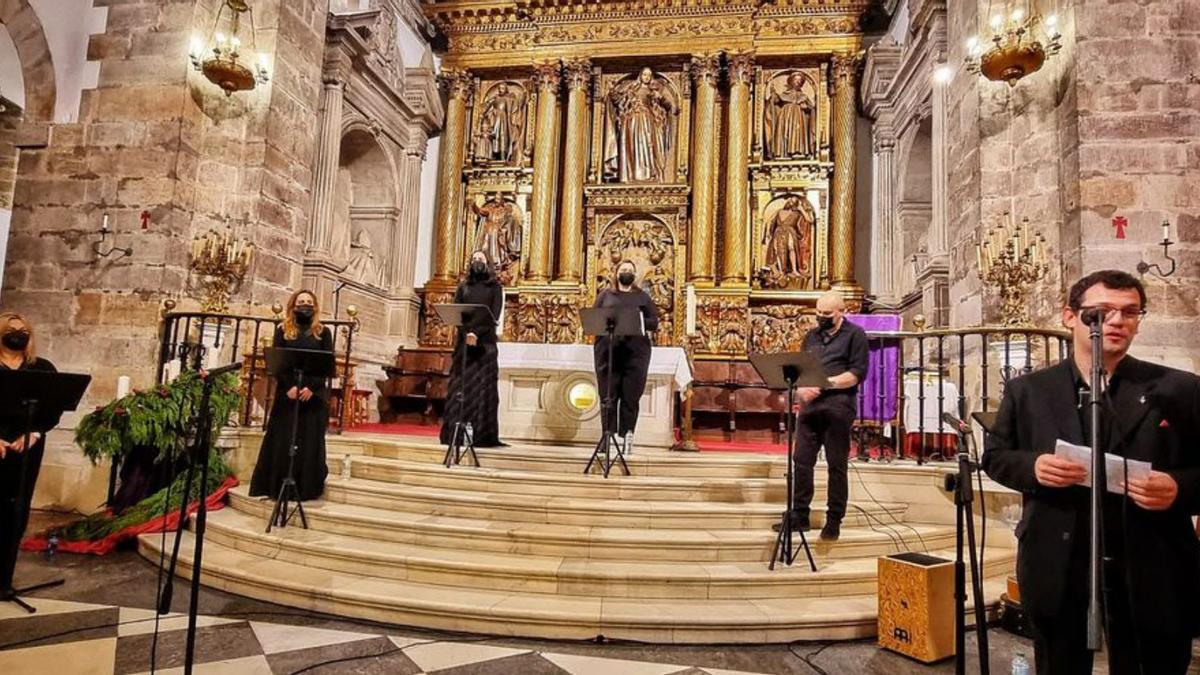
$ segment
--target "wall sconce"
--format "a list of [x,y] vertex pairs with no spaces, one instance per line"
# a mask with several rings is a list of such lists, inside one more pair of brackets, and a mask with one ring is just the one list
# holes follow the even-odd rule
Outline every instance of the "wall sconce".
[[111,232],[108,226],[109,222],[109,213],[103,214],[102,226],[99,232],[101,241],[93,243],[93,250],[95,257],[93,262],[97,262],[103,258],[107,258],[115,254],[120,253],[113,259],[114,261],[132,255],[132,247],[121,248],[111,243],[108,249],[104,251],[104,243]]
[[1176,270],[1177,260],[1169,255],[1169,251],[1171,246],[1175,243],[1170,238],[1170,226],[1169,221],[1165,220],[1162,225],[1163,239],[1159,244],[1163,249],[1165,259],[1170,262],[1170,269],[1164,272],[1158,263],[1148,263],[1144,261],[1140,261],[1136,268],[1139,274],[1143,276],[1148,272],[1152,271],[1157,275],[1163,278],[1173,275]]
[[[236,91],[250,91],[258,84],[264,84],[269,81],[267,56],[257,52],[257,63],[252,64],[253,70],[241,62],[243,42],[243,31],[248,39],[248,51],[253,58],[256,53],[253,15],[247,0],[224,0],[218,11],[213,31],[207,38],[207,50],[212,55],[205,58],[205,45],[197,38],[193,39],[189,57],[194,69],[202,73],[211,82],[219,87],[229,96]],[[242,17],[245,13],[250,29],[244,32],[242,28]]]

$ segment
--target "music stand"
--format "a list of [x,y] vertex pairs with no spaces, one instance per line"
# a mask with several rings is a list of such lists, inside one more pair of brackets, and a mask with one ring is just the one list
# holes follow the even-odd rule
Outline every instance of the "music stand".
[[642,316],[639,308],[616,307],[584,308],[580,313],[583,332],[587,335],[608,338],[607,357],[607,377],[606,390],[601,402],[602,434],[583,472],[587,475],[598,460],[604,477],[608,477],[614,464],[619,462],[625,475],[632,475],[624,456],[624,448],[616,439],[616,430],[611,428],[609,420],[615,418],[612,412],[613,356],[616,337],[635,336],[643,335]]
[[[19,473],[15,489],[14,523],[24,522],[26,506],[25,492],[35,487],[26,485],[26,464],[29,460],[30,438],[36,427],[46,427],[57,423],[63,412],[76,409],[91,380],[90,375],[30,370],[0,370],[0,410],[22,410],[24,414],[23,431],[19,436],[24,438],[25,451],[18,453],[19,460],[15,469]],[[41,589],[62,585],[65,580],[60,579],[28,587],[0,589],[0,601],[14,603],[29,613],[36,613],[36,608],[23,601],[20,596]],[[11,558],[15,569],[17,550],[4,550],[0,555],[4,555],[4,565]],[[22,532],[15,532],[12,547],[19,549]]]
[[[294,378],[296,388],[303,388],[304,377],[326,379],[334,375],[336,366],[333,351],[281,348],[273,347],[266,350],[265,355],[268,372],[280,382],[290,375]],[[307,521],[294,477],[294,463],[298,448],[298,429],[301,401],[298,395],[294,400],[293,415],[289,442],[287,474],[282,484],[266,530],[268,534],[273,526],[286,527],[289,520],[299,513],[303,529],[308,529]],[[289,513],[289,503],[294,499],[296,508]],[[276,396],[286,395],[281,387],[277,387]]]
[[[789,566],[794,562],[797,553],[793,547],[793,505],[795,494],[794,461],[793,457],[795,428],[794,391],[795,387],[815,387],[824,388],[829,386],[825,368],[817,356],[804,352],[790,352],[771,354],[750,354],[751,363],[769,389],[787,391],[787,468],[786,472],[787,490],[787,501],[781,520],[769,567],[773,571],[777,560]],[[817,568],[804,531],[799,529],[801,542],[812,571],[816,572]]]
[[[474,448],[473,425],[465,420],[465,390],[468,347],[464,333],[461,337],[463,343],[460,352],[460,364],[457,398],[458,414],[443,461],[444,466],[448,468],[461,463],[464,456],[469,455],[473,461],[476,468],[480,466],[479,460]],[[445,324],[458,328],[461,335],[465,327],[474,321],[478,312],[482,312],[494,324],[496,319],[488,306],[480,304],[443,303],[434,306],[436,313]]]

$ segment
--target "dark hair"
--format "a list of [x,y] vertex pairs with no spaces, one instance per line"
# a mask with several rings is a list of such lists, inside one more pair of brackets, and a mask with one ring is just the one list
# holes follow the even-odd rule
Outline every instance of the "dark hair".
[[1087,291],[1094,286],[1100,285],[1113,290],[1122,290],[1135,289],[1138,293],[1142,309],[1147,309],[1147,298],[1144,286],[1140,280],[1132,275],[1122,271],[1109,269],[1096,271],[1084,276],[1073,284],[1068,294],[1068,308],[1077,312],[1082,306],[1083,297]]

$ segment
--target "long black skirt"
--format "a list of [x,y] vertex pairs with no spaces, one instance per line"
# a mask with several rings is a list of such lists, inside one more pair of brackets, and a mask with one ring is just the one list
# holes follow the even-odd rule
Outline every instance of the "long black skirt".
[[[498,349],[496,343],[480,343],[470,348],[460,341],[454,352],[440,438],[442,443],[450,444],[455,423],[460,420],[460,405],[457,397],[460,390],[465,393],[461,415],[461,419],[472,424],[476,447],[494,447],[499,445],[498,409],[499,405],[498,384]],[[462,365],[462,349],[467,349],[464,374]]]
[[[297,433],[297,450],[293,473],[301,500],[316,499],[323,494],[327,471],[325,438],[328,421],[328,403],[322,398],[315,396],[307,402],[300,403]],[[287,398],[281,392],[274,401],[251,482],[250,495],[277,497],[288,470],[290,441],[296,401]]]

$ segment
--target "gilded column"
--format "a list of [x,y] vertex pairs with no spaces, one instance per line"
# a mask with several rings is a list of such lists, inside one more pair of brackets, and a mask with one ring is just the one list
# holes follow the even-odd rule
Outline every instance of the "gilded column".
[[457,236],[463,199],[462,173],[467,120],[467,107],[472,94],[473,83],[470,74],[464,71],[444,69],[438,78],[449,93],[443,135],[441,140],[437,198],[435,210],[435,256],[433,280],[446,284],[453,284],[461,261],[457,260]]
[[565,73],[568,92],[566,111],[566,134],[564,156],[561,214],[559,219],[558,266],[556,281],[574,284],[579,283],[582,277],[583,261],[583,203],[588,153],[589,120],[588,109],[591,74],[591,62],[586,58],[571,60],[565,64]]
[[716,88],[720,70],[719,57],[715,55],[694,56],[691,63],[691,73],[695,83],[695,123],[693,131],[692,204],[692,214],[689,241],[689,280],[710,285],[714,279],[713,269],[715,230],[716,149],[717,145],[716,112]]
[[341,59],[335,54],[326,63],[322,77],[321,108],[314,169],[313,206],[307,239],[306,254],[326,257],[332,245],[333,211],[336,194],[336,181],[339,165],[344,98],[345,77]]
[[830,241],[830,274],[832,287],[854,296],[862,295],[855,278],[855,192],[856,168],[856,84],[858,67],[861,61],[861,53],[839,53],[834,55],[831,72],[832,84],[832,123],[834,166],[832,190]]
[[531,223],[528,256],[528,281],[535,284],[549,282],[552,262],[551,250],[553,243],[554,194],[557,170],[556,161],[557,136],[559,128],[559,114],[558,95],[561,82],[561,69],[558,61],[537,64],[535,68],[535,80],[537,88],[536,125],[533,164],[533,181],[531,199]]
[[748,280],[749,258],[749,168],[751,109],[750,88],[753,77],[754,62],[752,53],[738,53],[729,58],[728,71],[730,83],[725,193],[724,243],[721,285],[746,285]]

